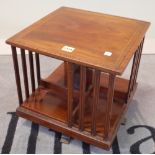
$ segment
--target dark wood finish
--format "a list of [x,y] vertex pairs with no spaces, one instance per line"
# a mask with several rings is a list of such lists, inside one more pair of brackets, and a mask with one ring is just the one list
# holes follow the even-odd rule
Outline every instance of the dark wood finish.
[[136,84],[137,77],[139,68],[140,61],[142,53],[143,44],[144,42],[144,37],[137,49],[134,55],[132,68],[131,72],[129,85],[128,88],[128,92],[127,101],[125,102],[129,102],[128,101],[131,96],[132,91],[133,91]]
[[[17,34],[6,41],[6,42],[12,46],[12,51],[15,73],[18,94],[20,106],[17,109],[17,115],[30,120],[34,122],[63,133],[71,137],[76,138],[88,143],[107,149],[109,149],[115,137],[121,122],[137,87],[137,76],[142,52],[142,48],[145,34],[150,24],[151,23],[138,20],[86,11],[66,7],[62,7]],[[39,54],[41,54],[65,61],[58,68],[45,79],[41,79]],[[20,78],[17,56],[16,47],[22,48],[21,49],[22,66],[24,78],[25,91],[27,99],[23,102],[21,89]],[[32,89],[32,94],[29,95],[28,81],[25,54],[25,50],[29,51],[30,74]],[[117,76],[122,74],[134,54],[134,57],[130,79],[125,79]],[[61,49],[67,45],[75,48],[74,52],[67,52]],[[34,68],[32,50],[35,54],[36,62],[36,68]],[[109,56],[104,55],[105,51],[109,51],[113,54]],[[38,85],[37,89],[35,85],[35,79],[37,79]]]
[[[43,80],[48,82],[47,86],[42,85],[42,79],[40,85],[41,87],[32,94],[32,96],[17,109],[17,114],[20,116],[31,120],[42,125],[53,128],[53,123],[49,122],[49,120],[56,121],[60,121],[58,123],[60,127],[60,131],[63,132],[69,136],[75,136],[73,137],[103,148],[110,148],[112,142],[116,134],[116,130],[118,130],[118,123],[122,116],[125,110],[125,105],[122,103],[117,103],[111,108],[115,109],[112,112],[110,122],[111,126],[109,133],[109,138],[102,140],[104,136],[105,128],[104,126],[105,122],[106,114],[104,109],[106,109],[105,104],[106,106],[106,97],[102,96],[103,91],[104,89],[107,95],[108,87],[108,82],[109,75],[101,73],[100,87],[103,89],[100,89],[100,97],[96,114],[96,136],[90,136],[92,129],[92,120],[91,116],[92,112],[92,106],[94,102],[93,95],[93,90],[89,95],[87,102],[88,102],[84,117],[83,125],[83,129],[81,133],[78,131],[79,127],[79,117],[74,114],[76,113],[72,111],[72,120],[75,120],[71,124],[72,130],[71,128],[67,128],[68,124],[68,106],[67,100],[62,97],[58,96],[58,94],[53,94],[52,90],[58,90],[58,86],[51,87],[53,81],[59,85],[65,83],[59,79],[64,79],[64,64],[63,64],[47,78]],[[116,85],[115,89],[118,94],[120,90],[120,97],[122,93],[127,94],[127,88],[129,81],[122,79],[118,77],[116,80]],[[48,117],[48,120],[41,121],[43,117]],[[77,105],[74,109],[74,111],[78,110]],[[39,114],[42,118],[37,118]],[[68,72],[69,76],[73,75]],[[31,117],[31,113],[35,114]],[[102,117],[102,123],[100,122]],[[63,126],[60,125],[63,122]],[[71,73],[73,72],[69,69]],[[63,130],[65,126],[65,131]],[[81,138],[81,134],[83,135]],[[100,141],[99,143],[96,141]],[[74,132],[74,134],[71,133]]]
[[[89,67],[92,67],[106,72],[118,74],[122,74],[145,34],[146,31],[151,23],[138,20],[103,14],[99,13],[95,13],[72,8],[62,7],[37,22],[24,30],[13,37],[7,40],[7,43],[19,47],[40,53],[46,55],[59,59],[66,61]],[[66,53],[61,50],[64,45],[72,46],[76,48],[74,52],[70,53]],[[112,56],[108,57],[103,55],[106,50],[112,51]]]
[[135,62],[133,72],[134,72],[132,77],[132,81],[131,85],[132,83],[131,87],[131,91],[132,91],[134,86],[134,80],[135,82],[134,78],[135,79],[136,70],[138,66],[139,52],[140,54],[139,50],[139,46],[135,54]]
[[[47,89],[50,89],[50,92],[62,98],[67,100],[67,93],[68,89],[66,87],[62,86],[61,86],[58,84],[56,84],[51,81],[49,82],[45,80],[41,80],[40,82],[40,86],[41,86]],[[79,98],[80,95],[78,94],[80,94],[79,91],[75,90],[73,92],[73,97],[75,98]]]
[[[94,145],[99,146],[104,148],[110,148],[112,141],[113,137],[112,133],[116,130],[117,130],[117,123],[125,110],[126,104],[114,103],[110,122],[111,126],[110,131],[109,130],[111,136],[110,136],[108,140],[103,140],[104,132],[104,126],[106,114],[105,112],[106,100],[100,98],[98,105],[96,116],[96,136],[92,136],[90,135],[91,129],[91,117],[92,109],[91,105],[93,104],[93,97],[91,97],[87,100],[89,101],[85,112],[84,126],[84,130],[81,132],[79,129],[79,121],[78,116],[74,119],[76,120],[73,125],[72,123],[72,128],[68,128],[67,119],[67,101],[65,100],[60,99],[60,97],[56,97],[56,96],[49,93],[48,94],[48,90],[44,89],[39,89],[41,90],[36,90],[35,94],[31,94],[33,95],[26,101],[22,104],[22,106],[17,109],[17,114],[22,117],[29,119],[35,122],[43,125],[47,127],[53,128],[53,124],[55,121],[59,121],[58,125],[61,129],[61,133],[62,132],[72,137],[73,136],[73,138],[75,133],[76,135],[77,134],[76,138],[90,143]],[[42,120],[43,117],[47,117],[49,118],[43,121]],[[34,113],[33,118],[29,116],[32,114],[30,113]],[[85,140],[85,135],[86,137],[88,136],[90,138],[86,139]],[[94,139],[93,142],[87,139]],[[38,114],[42,115],[40,116],[42,117],[38,118]],[[52,124],[48,121],[52,119]],[[96,141],[101,141],[99,145]],[[80,134],[80,132],[83,136],[78,137]],[[24,115],[27,113],[27,116]],[[74,134],[73,134],[72,133],[74,130]],[[56,129],[57,131],[57,126]],[[105,146],[106,143],[106,147]]]
[[40,63],[39,54],[37,53],[35,53],[36,63],[36,67],[37,77],[38,87],[40,84],[41,77],[40,70]]
[[54,119],[48,117],[37,112],[34,112],[31,110],[26,109],[22,107],[17,108],[17,112],[16,110],[18,116],[25,118],[29,120],[33,120],[33,122],[38,123],[42,125],[48,127],[46,128],[51,128],[57,131],[62,132],[67,135],[71,137],[77,138],[78,139],[94,145],[105,149],[110,149],[111,145],[112,144],[108,141],[105,141],[99,138],[93,137],[90,136],[88,132],[81,132],[77,130],[77,129],[73,127],[74,128],[68,128],[65,123],[60,122]]
[[96,118],[97,108],[99,100],[99,96],[100,84],[100,71],[96,70],[95,70],[94,74],[94,78],[93,91],[93,96],[92,111],[92,126],[91,133],[94,137],[96,134]]
[[67,107],[68,105],[67,109],[68,107],[67,111],[68,125],[68,127],[72,127],[72,122],[73,124],[72,120],[73,118],[72,114],[73,110],[73,64],[69,63],[67,65],[67,98],[68,96],[67,101]]
[[130,76],[130,81],[128,87],[128,97],[127,100],[129,98],[132,91],[133,79],[135,67],[137,55],[137,51],[134,55],[133,61],[132,68]]
[[22,93],[21,88],[21,83],[19,71],[19,68],[17,54],[16,47],[12,46],[11,47],[12,51],[12,55],[14,67],[15,75],[16,83],[18,96],[19,104],[21,105],[23,101]]
[[[62,98],[67,100],[67,87],[65,83],[66,83],[64,79],[64,77],[66,74],[64,69],[65,63],[62,63],[54,72],[45,79],[41,79],[40,86],[49,90],[50,90],[50,92]],[[80,93],[79,89],[74,89],[73,92],[73,97],[77,100],[79,99]],[[89,94],[90,92],[91,94],[91,89],[92,89],[90,86],[89,88],[85,93],[85,97],[87,98]]]
[[[67,87],[65,87],[64,80],[64,63],[62,63],[57,69],[46,78],[45,79],[41,79],[41,83],[40,84],[43,88],[47,89],[51,92],[58,96],[61,96],[62,98],[67,100]],[[114,98],[115,100],[120,99],[122,99],[124,103],[125,98],[126,100],[128,90],[129,80],[121,78],[122,77],[117,77],[115,81],[115,89]],[[109,75],[104,73],[101,73],[100,86],[100,97],[102,98],[106,98],[107,94],[108,84],[109,80]],[[73,92],[74,99],[75,98],[79,98],[80,95],[79,90],[74,89]],[[86,89],[86,98],[87,100],[87,95],[92,94],[93,87],[92,89],[91,85],[90,87],[87,91]],[[89,75],[90,77],[90,74]],[[88,78],[87,79],[88,81]]]
[[25,54],[25,50],[23,49],[21,49],[21,55],[22,63],[23,73],[24,81],[25,91],[25,95],[27,99],[29,96],[29,90],[28,81],[27,68],[26,59]]
[[[143,48],[144,38],[143,39],[138,48],[138,58],[136,67],[134,75],[134,85],[136,83],[137,79],[138,72],[139,68],[140,62],[141,57]],[[133,91],[133,86],[132,89]]]
[[109,84],[107,96],[106,111],[105,126],[105,133],[104,138],[108,138],[109,134],[110,126],[110,121],[112,113],[113,99],[114,94],[114,90],[115,76],[113,75],[109,75]]
[[29,53],[29,58],[30,70],[31,84],[32,88],[32,92],[36,91],[35,90],[35,82],[34,71],[34,67],[33,54],[30,50]]
[[66,87],[67,85],[67,62],[64,62],[64,83]]
[[85,104],[85,99],[86,85],[86,68],[82,66],[80,68],[80,96],[79,101],[80,99],[79,104],[79,128],[82,132],[84,129],[84,118]]

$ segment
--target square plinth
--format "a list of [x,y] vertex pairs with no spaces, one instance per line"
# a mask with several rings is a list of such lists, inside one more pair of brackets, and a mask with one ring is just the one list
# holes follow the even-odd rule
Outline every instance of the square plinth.
[[[130,60],[144,36],[150,24],[151,23],[138,20],[121,17],[98,13],[76,9],[63,7],[51,13],[37,22],[20,32],[6,41],[10,45],[26,49],[59,59],[90,67],[114,74],[122,74]],[[65,46],[73,47],[74,50],[70,52],[67,52],[61,49]]]

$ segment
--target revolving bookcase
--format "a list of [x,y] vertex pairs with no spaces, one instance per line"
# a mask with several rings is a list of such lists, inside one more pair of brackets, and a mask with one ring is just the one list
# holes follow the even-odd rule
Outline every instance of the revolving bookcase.
[[[19,106],[16,111],[17,115],[54,130],[61,132],[66,135],[97,146],[106,149],[110,148],[125,113],[137,87],[137,76],[141,57],[145,34],[150,24],[150,23],[138,20],[86,11],[72,8],[62,7],[10,38],[6,42],[11,45],[16,81],[19,102]],[[46,78],[42,78],[40,68],[41,68],[40,55],[44,55],[50,57],[63,61],[60,66]],[[126,79],[122,78],[121,76],[133,56],[133,61],[130,78]],[[17,48],[20,48],[21,57],[22,73],[19,72],[19,66],[17,54]],[[24,89],[22,92],[20,74],[23,74]],[[28,52],[28,61],[26,61],[26,52]]]

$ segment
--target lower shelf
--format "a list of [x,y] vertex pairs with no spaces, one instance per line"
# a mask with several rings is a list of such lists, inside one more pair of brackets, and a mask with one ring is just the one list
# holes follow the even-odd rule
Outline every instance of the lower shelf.
[[[91,144],[101,147],[105,149],[109,149],[113,141],[125,111],[126,111],[127,106],[125,102],[124,96],[126,96],[128,85],[128,80],[120,79],[122,78],[117,78],[116,81],[115,94],[117,94],[115,98],[121,97],[122,102],[117,102],[119,101],[115,99],[112,107],[112,111],[110,123],[110,133],[108,139],[103,139],[104,135],[105,121],[105,109],[106,101],[102,93],[106,94],[107,90],[108,80],[108,76],[103,74],[102,73],[101,80],[101,87],[99,103],[97,107],[96,126],[96,131],[97,135],[92,137],[91,132],[91,117],[92,111],[91,113],[92,98],[92,94],[90,93],[87,99],[85,111],[84,116],[84,131],[79,131],[79,115],[78,110],[73,117],[74,123],[72,128],[67,127],[67,101],[65,98],[61,98],[54,93],[48,89],[42,88],[38,88],[21,106],[17,108],[17,115],[47,127],[63,133],[74,138],[76,138]],[[63,64],[55,72],[48,77],[48,82],[52,81],[53,82],[60,81],[57,83],[61,84],[60,79],[63,78],[62,70]],[[75,108],[79,105],[76,102],[74,106]],[[59,78],[55,77],[59,75]]]
[[[29,97],[29,99],[24,102],[21,106],[23,108],[36,112],[54,119],[64,123],[67,123],[67,101],[65,100],[63,100],[56,96],[50,93],[48,93],[48,91],[43,89],[39,89]],[[103,136],[104,130],[105,110],[106,101],[104,99],[100,99],[99,102],[99,104],[97,108],[97,114],[96,121],[97,119],[96,125],[97,123],[97,134],[101,136]],[[126,104],[114,102],[112,109],[111,124],[111,129],[113,129],[117,122],[123,112],[124,108],[125,108]],[[87,107],[85,108],[84,123],[85,127],[84,125],[86,131],[90,131],[91,129],[91,113],[92,97],[89,97],[89,98],[86,104],[87,104]],[[74,115],[76,116],[73,116],[75,121],[74,126],[78,128],[78,123],[79,125],[78,118],[78,114]]]
[[116,133],[118,128],[126,107],[126,104],[113,103],[113,107],[112,114],[110,125],[111,123],[110,134],[109,139],[104,140],[104,127],[105,112],[104,110],[105,102],[102,98],[97,109],[96,129],[97,135],[95,136],[91,136],[91,103],[92,99],[88,100],[89,104],[87,104],[87,108],[85,109],[84,130],[83,132],[80,132],[78,128],[79,125],[78,116],[74,118],[75,122],[72,128],[67,127],[67,105],[66,101],[62,101],[58,98],[49,94],[44,90],[37,90],[32,96],[19,107],[17,109],[17,115],[47,127],[63,133],[74,138],[76,138],[89,143],[105,149],[109,149],[111,145]]
[[44,115],[40,113],[35,112],[31,110],[27,109],[23,107],[20,107],[16,109],[18,110],[16,111],[18,116],[25,118],[32,121],[36,123],[44,126],[48,128],[50,128],[54,130],[62,133],[73,138],[80,139],[78,140],[85,141],[87,143],[89,143],[96,146],[109,150],[111,146],[112,142],[113,141],[108,140],[104,140],[103,138],[96,136],[94,137],[89,134],[91,133],[85,132],[86,131],[80,132],[76,127],[68,128],[66,124],[51,118]]

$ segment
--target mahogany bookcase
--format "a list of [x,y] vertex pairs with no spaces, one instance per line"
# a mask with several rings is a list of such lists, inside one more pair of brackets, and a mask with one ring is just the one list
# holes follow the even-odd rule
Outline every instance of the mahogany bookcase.
[[[16,111],[17,115],[24,118],[57,131],[61,132],[66,135],[97,146],[106,149],[110,148],[125,113],[137,87],[137,77],[145,34],[150,24],[149,22],[104,14],[86,11],[72,8],[62,7],[51,13],[9,39],[5,42],[11,45],[19,102],[19,106]],[[39,55],[43,55],[64,61],[60,66],[45,79],[42,78],[40,69],[41,65]],[[18,60],[17,55],[17,48],[21,50],[21,55],[24,84],[25,91],[22,91]],[[123,79],[121,76],[133,56],[133,63],[129,79]],[[28,50],[29,62],[26,61],[26,52]],[[31,83],[31,88],[29,87]]]

